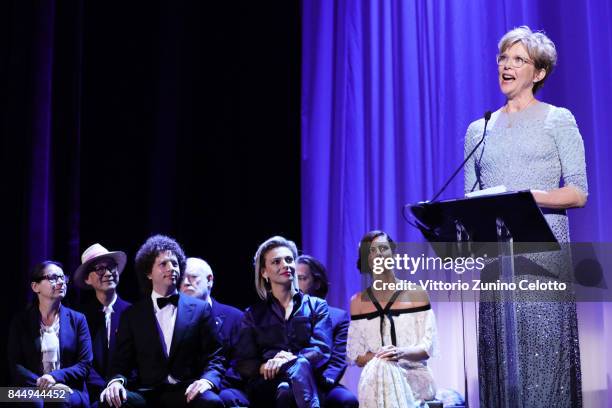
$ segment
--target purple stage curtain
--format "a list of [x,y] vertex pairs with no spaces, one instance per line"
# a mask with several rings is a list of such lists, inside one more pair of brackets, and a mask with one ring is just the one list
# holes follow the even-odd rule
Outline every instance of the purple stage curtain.
[[[333,305],[348,307],[350,295],[362,289],[355,264],[359,239],[369,229],[384,229],[397,241],[408,242],[421,240],[420,234],[402,220],[401,209],[404,204],[430,199],[463,159],[463,139],[467,125],[488,110],[497,110],[505,101],[497,86],[496,43],[506,31],[523,24],[546,32],[556,44],[559,55],[558,66],[537,96],[543,101],[570,109],[575,116],[585,142],[590,196],[586,209],[570,211],[572,237],[574,241],[612,241],[611,185],[609,179],[612,172],[610,130],[612,126],[612,82],[609,77],[612,67],[612,4],[608,1],[571,2],[545,1],[402,1],[304,0],[303,5],[302,111],[302,224],[304,252],[319,258],[328,266],[331,284],[328,300]],[[579,304],[581,343],[601,346],[611,339],[610,329],[596,329],[592,319],[596,316],[611,324],[612,312],[608,304]],[[597,358],[586,349],[583,353],[585,401],[604,401],[612,396],[604,379],[612,366],[612,352],[599,357],[600,372],[591,374],[588,364]],[[441,198],[461,197],[463,190],[463,178],[461,172]],[[447,342],[443,353],[446,363],[461,353],[460,347]],[[438,316],[442,332],[450,326],[437,310]]]
[[[80,174],[81,90],[82,38],[80,34],[82,21],[82,3],[77,0],[58,5],[55,1],[37,2],[7,2],[1,6],[5,20],[6,34],[0,47],[4,56],[2,65],[3,99],[6,103],[2,110],[2,139],[1,160],[3,183],[7,193],[4,201],[5,215],[10,217],[7,223],[10,229],[3,239],[3,247],[14,255],[16,275],[15,290],[9,294],[10,304],[20,308],[24,300],[32,295],[28,278],[31,266],[45,259],[58,259],[57,253],[65,254],[65,269],[68,274],[75,268],[80,255]],[[70,214],[61,218],[60,214]]]
[[[278,233],[299,241],[299,144],[300,2],[274,1],[267,4],[163,0],[114,3],[78,0],[46,1],[9,0],[0,2],[0,182],[3,194],[2,248],[12,261],[4,270],[7,286],[0,310],[0,321],[8,325],[16,311],[22,310],[33,295],[29,279],[31,266],[47,258],[61,261],[68,276],[79,266],[82,251],[96,241],[113,250],[125,250],[130,261],[122,275],[119,291],[122,297],[133,302],[141,297],[133,267],[133,256],[149,234],[162,233],[175,237],[190,255],[206,258],[219,278],[215,284],[215,298],[243,309],[257,299],[253,285],[252,256],[259,243]],[[94,297],[92,291],[81,291],[70,283],[65,305],[77,308]],[[283,199],[272,199],[265,187],[272,175],[282,190]],[[8,363],[0,364],[0,385],[8,384]],[[6,338],[0,341],[0,355],[6,357]]]

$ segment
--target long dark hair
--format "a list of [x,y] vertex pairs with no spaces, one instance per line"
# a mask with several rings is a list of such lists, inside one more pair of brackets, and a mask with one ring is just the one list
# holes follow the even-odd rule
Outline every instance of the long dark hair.
[[385,232],[381,230],[373,230],[366,233],[362,238],[359,245],[358,252],[358,256],[356,264],[358,270],[362,273],[372,273],[368,261],[368,257],[370,250],[371,245],[374,240],[380,236],[384,236],[387,240],[392,251],[395,251],[396,247],[395,241]]
[[299,264],[303,264],[308,266],[314,280],[319,283],[319,288],[313,289],[313,295],[320,298],[325,299],[327,295],[329,288],[329,283],[326,268],[320,261],[313,257],[309,255],[300,255],[295,263]]

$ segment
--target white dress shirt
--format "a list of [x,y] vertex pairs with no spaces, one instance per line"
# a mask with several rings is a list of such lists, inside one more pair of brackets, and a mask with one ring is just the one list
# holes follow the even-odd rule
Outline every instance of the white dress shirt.
[[114,312],[113,307],[117,299],[117,294],[115,293],[113,298],[109,305],[103,307],[103,312],[105,315],[105,323],[107,338],[107,348],[111,347],[110,346],[110,341],[112,314]]
[[[166,305],[163,309],[160,309],[157,304],[157,299],[168,296],[163,296],[153,290],[151,293],[155,316],[162,333],[166,356],[169,356],[177,313],[177,307],[170,303]],[[168,374],[168,382],[175,385],[178,381]],[[178,293],[176,290],[172,295]]]
[[[167,357],[169,355],[177,313],[177,307],[172,304],[166,305],[163,309],[159,309],[156,299],[166,297],[159,294],[153,290],[151,293],[154,309],[156,319],[162,332],[166,349],[165,349]],[[178,293],[176,292],[172,294]]]
[[[162,309],[159,308],[157,304],[157,299],[168,296],[163,296],[153,290],[151,293],[151,297],[154,309],[155,316],[160,329],[161,329],[166,355],[167,357],[170,351],[177,314],[177,307],[170,303]],[[167,379],[170,384],[175,384],[179,382],[170,375],[168,375]],[[120,381],[123,385],[123,379],[114,379],[109,382],[107,386],[116,381]],[[208,380],[204,380],[210,385],[210,388],[213,388],[213,384]],[[176,291],[170,295],[178,294],[178,291]]]

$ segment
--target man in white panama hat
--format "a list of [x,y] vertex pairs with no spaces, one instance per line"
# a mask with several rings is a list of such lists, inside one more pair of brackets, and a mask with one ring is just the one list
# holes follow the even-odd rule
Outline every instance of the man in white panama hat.
[[126,254],[121,251],[109,251],[97,242],[84,251],[81,258],[82,263],[74,273],[75,284],[82,289],[93,289],[96,297],[90,302],[84,305],[81,310],[86,317],[92,341],[93,362],[87,382],[87,386],[92,405],[97,405],[99,395],[106,386],[110,372],[110,362],[115,351],[116,335],[121,314],[131,305],[119,297],[116,291],[120,276],[126,264]]

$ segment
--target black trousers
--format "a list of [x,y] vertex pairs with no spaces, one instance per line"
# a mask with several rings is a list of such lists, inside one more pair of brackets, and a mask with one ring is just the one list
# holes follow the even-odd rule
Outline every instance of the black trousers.
[[[181,383],[183,384],[164,384],[153,389],[140,389],[136,391],[127,391],[127,400],[121,407],[136,407],[140,408],[149,407],[160,408],[183,407],[208,408],[224,408],[222,400],[214,391],[210,390],[200,394],[193,400],[189,403],[187,403],[185,391],[189,384]],[[109,407],[105,402],[100,407]]]

